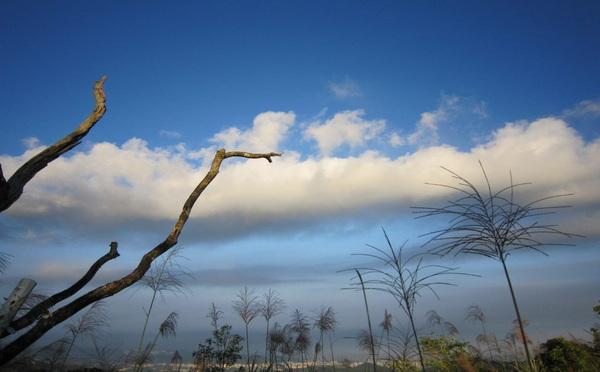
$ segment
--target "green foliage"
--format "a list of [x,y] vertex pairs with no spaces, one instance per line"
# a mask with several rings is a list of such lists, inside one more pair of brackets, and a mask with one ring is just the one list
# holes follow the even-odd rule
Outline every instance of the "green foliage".
[[567,340],[561,337],[557,337],[548,340],[541,345],[541,351],[538,357],[543,367],[543,371],[553,372],[572,371],[591,372],[600,370],[600,359],[593,354],[593,350],[588,346],[582,343]]
[[197,352],[193,352],[194,362],[199,369],[206,372],[223,372],[228,367],[234,364],[241,359],[241,352],[243,348],[242,343],[243,337],[236,335],[231,335],[231,325],[225,325],[214,331],[212,338],[206,339],[205,344],[199,344]]
[[[600,355],[600,324],[596,323],[591,329],[591,332],[593,340],[593,346],[594,350],[597,355]],[[596,314],[599,319],[600,317],[600,300],[599,303],[593,307],[593,310]]]
[[468,343],[459,341],[453,338],[443,336],[436,338],[425,337],[421,338],[421,343],[426,359],[425,363],[428,368],[437,371],[460,371],[467,370],[472,367],[471,358],[467,350]]
[[600,355],[600,329],[596,327],[592,327],[591,330],[593,341],[593,347],[595,352]]
[[419,370],[418,369],[414,363],[409,360],[405,359],[393,359],[386,362],[385,367],[390,370],[396,372],[416,372]]

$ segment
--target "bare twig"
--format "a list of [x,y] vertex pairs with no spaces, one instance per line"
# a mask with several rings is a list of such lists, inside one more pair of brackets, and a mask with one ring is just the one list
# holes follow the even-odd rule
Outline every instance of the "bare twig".
[[218,331],[219,327],[218,326],[218,321],[223,318],[224,313],[216,306],[214,302],[210,306],[208,314],[205,316],[211,320],[211,327],[212,325],[214,331]]

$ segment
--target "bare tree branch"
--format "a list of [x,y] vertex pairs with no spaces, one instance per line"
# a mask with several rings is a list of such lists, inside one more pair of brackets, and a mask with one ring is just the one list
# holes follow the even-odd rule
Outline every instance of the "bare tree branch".
[[101,267],[107,262],[120,256],[117,250],[118,246],[118,242],[111,242],[109,252],[98,259],[80,279],[68,288],[51,296],[40,302],[33,307],[26,314],[10,323],[9,330],[0,334],[0,338],[3,338],[14,332],[24,328],[28,326],[37,320],[41,316],[48,313],[50,308],[62,301],[72,296],[91,281]]
[[272,161],[272,157],[277,157],[282,155],[281,153],[277,153],[273,152],[265,154],[260,154],[238,151],[230,151],[225,153],[224,158],[235,157],[240,157],[252,159],[263,158],[267,160],[270,164]]
[[181,232],[190,215],[192,208],[199,197],[218,174],[222,161],[229,157],[240,157],[252,159],[263,158],[270,161],[272,157],[281,155],[277,153],[251,153],[234,151],[230,152],[221,149],[216,152],[208,172],[188,197],[184,204],[181,212],[171,231],[166,239],[147,252],[141,259],[137,267],[128,274],[119,279],[96,288],[79,297],[68,304],[40,319],[33,327],[0,350],[0,365],[5,364],[51,329],[87,306],[102,299],[112,296],[129,287],[141,279],[148,270],[155,259],[177,244]]
[[78,145],[96,123],[102,118],[106,111],[106,97],[103,88],[106,77],[104,76],[96,82],[93,89],[93,93],[95,98],[95,108],[85,120],[74,131],[41,152],[32,158],[19,168],[6,182],[0,165],[0,212],[9,208],[21,195],[26,184],[40,171],[46,167],[49,163]]

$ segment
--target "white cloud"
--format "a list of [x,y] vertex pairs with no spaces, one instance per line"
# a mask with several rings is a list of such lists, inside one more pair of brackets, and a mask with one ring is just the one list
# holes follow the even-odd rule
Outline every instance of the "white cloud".
[[394,133],[391,134],[389,138],[389,143],[392,147],[396,147],[401,146],[405,144],[405,139],[400,136],[399,134],[394,132]]
[[347,79],[342,82],[337,83],[331,82],[328,87],[330,91],[335,97],[339,99],[343,99],[355,97],[358,97],[362,95],[361,91],[358,85],[354,80]]
[[582,117],[586,116],[595,118],[600,117],[600,100],[584,100],[573,107],[563,111],[562,117],[567,118]]
[[30,149],[34,149],[40,146],[40,142],[38,138],[34,137],[27,137],[22,140],[22,142],[28,150]]
[[484,119],[488,117],[487,104],[482,101],[478,101],[480,102],[476,102],[472,103],[472,106],[470,110],[473,114],[482,119]]
[[[600,138],[587,143],[565,121],[555,118],[545,118],[530,122],[510,123],[494,132],[488,142],[466,151],[443,145],[426,147],[394,159],[372,151],[344,158],[303,158],[291,151],[271,164],[264,161],[225,162],[218,177],[202,197],[192,214],[192,221],[201,221],[205,229],[217,226],[232,236],[257,229],[269,229],[280,223],[302,226],[308,221],[360,213],[367,210],[371,213],[406,213],[408,206],[425,203],[430,199],[443,196],[449,191],[424,185],[425,181],[447,183],[453,180],[438,166],[443,165],[476,182],[484,182],[476,162],[482,160],[494,184],[500,187],[508,183],[508,171],[512,170],[515,182],[533,181],[526,194],[536,196],[568,192],[577,194],[568,201],[582,209],[600,205]],[[29,183],[21,199],[7,211],[8,216],[24,221],[30,218],[40,218],[51,225],[55,221],[74,221],[78,227],[85,222],[92,230],[98,221],[123,229],[122,221],[151,221],[174,220],[185,198],[205,174],[207,168],[188,160],[191,150],[151,148],[141,139],[132,139],[120,146],[108,143],[96,143],[88,150],[57,159]],[[345,128],[350,123],[351,133],[379,132],[384,121],[364,122],[360,112],[344,112],[336,115],[327,122],[313,128]],[[316,131],[320,145],[326,153],[341,144],[322,138],[344,138],[343,143],[358,144],[363,142],[343,131],[330,129],[333,133]],[[600,233],[600,220],[581,213],[574,228],[587,235]],[[0,161],[8,175],[34,152],[28,150],[22,157],[0,156]],[[236,140],[239,144],[251,137],[258,123],[281,122],[261,119],[259,114],[253,128]],[[359,124],[371,123],[368,130]],[[272,145],[279,141],[272,138]]]
[[159,133],[160,136],[172,139],[177,139],[181,138],[182,134],[176,131],[166,130],[160,130]]
[[270,152],[278,150],[281,142],[285,137],[295,121],[295,114],[292,112],[273,112],[269,111],[260,114],[255,117],[252,128],[243,131],[236,127],[232,127],[218,133],[212,137],[211,142],[224,146],[227,149],[237,149],[245,151]]
[[344,145],[348,145],[353,148],[363,146],[369,141],[377,137],[385,128],[385,120],[368,120],[363,118],[365,114],[363,110],[356,110],[352,111],[345,111],[337,113],[331,118],[324,122],[318,121],[314,122],[305,130],[304,134],[305,138],[315,140],[322,155],[329,155],[338,148]]
[[439,104],[435,110],[421,113],[419,121],[416,123],[415,130],[406,136],[406,140],[401,144],[406,144],[415,145],[420,147],[436,145],[440,142],[439,133],[440,125],[445,124],[447,125],[459,120],[463,126],[467,124],[472,120],[479,121],[488,117],[486,102],[476,100],[472,98],[449,95],[442,95]]
[[439,140],[438,131],[438,125],[443,122],[447,121],[450,114],[452,112],[457,108],[460,98],[456,96],[443,96],[439,105],[434,111],[426,112],[421,113],[420,118],[416,125],[415,131],[408,136],[408,144],[428,145],[437,144]]

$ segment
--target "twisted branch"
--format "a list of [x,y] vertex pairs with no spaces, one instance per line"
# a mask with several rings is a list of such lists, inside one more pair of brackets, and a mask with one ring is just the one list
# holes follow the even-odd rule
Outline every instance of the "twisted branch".
[[93,279],[99,269],[107,262],[120,256],[117,250],[118,246],[117,242],[111,242],[109,252],[98,259],[80,279],[68,288],[51,296],[35,305],[31,310],[21,317],[12,321],[8,330],[0,334],[0,338],[3,338],[13,333],[30,325],[34,322],[41,316],[48,313],[50,308],[62,301],[72,296]]

